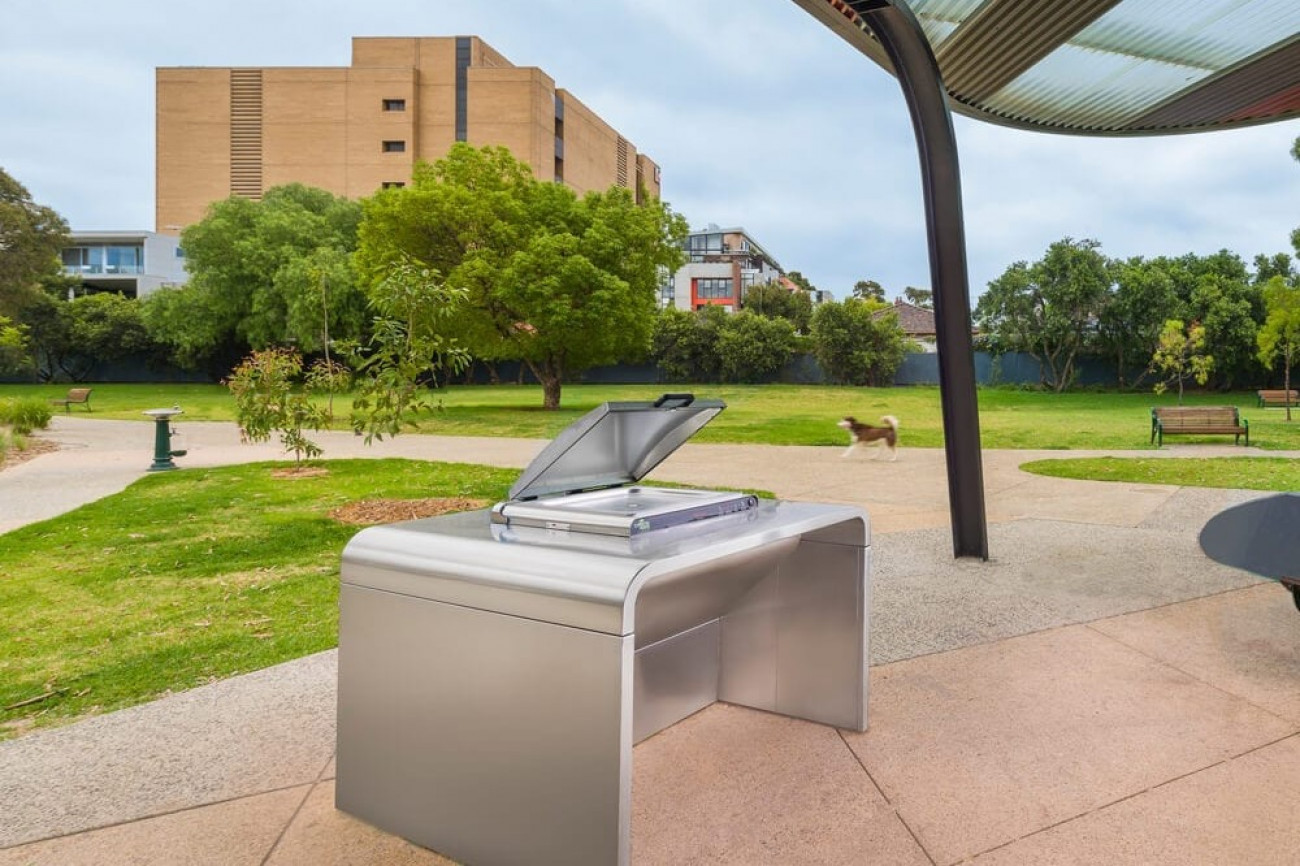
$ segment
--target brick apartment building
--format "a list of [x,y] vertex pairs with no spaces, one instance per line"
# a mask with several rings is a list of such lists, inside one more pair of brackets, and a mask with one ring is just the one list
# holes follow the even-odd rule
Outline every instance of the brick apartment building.
[[660,167],[538,67],[517,67],[476,36],[451,37],[354,37],[349,67],[276,67],[254,68],[168,67],[156,69],[156,230],[172,234],[203,217],[207,205],[235,193],[257,199],[266,188],[296,181],[354,199],[367,196],[384,186],[408,183],[416,160],[433,161],[444,156],[454,142],[505,146],[543,181],[561,180],[580,193],[620,185],[639,196],[660,196]]

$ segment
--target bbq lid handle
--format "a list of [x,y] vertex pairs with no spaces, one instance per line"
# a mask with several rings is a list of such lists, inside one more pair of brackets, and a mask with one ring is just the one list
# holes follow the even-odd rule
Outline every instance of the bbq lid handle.
[[694,393],[665,393],[656,400],[652,405],[656,408],[661,408],[670,402],[675,402],[679,404],[668,408],[682,408],[691,405],[695,399]]

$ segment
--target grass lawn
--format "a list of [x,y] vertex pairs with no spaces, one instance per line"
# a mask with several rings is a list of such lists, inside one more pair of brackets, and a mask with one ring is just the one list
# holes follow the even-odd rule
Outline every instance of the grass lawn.
[[1055,459],[1035,461],[1021,465],[1020,469],[1037,474],[1062,478],[1272,491],[1300,491],[1300,460],[1284,458],[1104,458]]
[[[900,418],[903,447],[942,447],[943,439],[939,389],[934,386],[883,388],[777,385],[750,386],[674,385],[565,386],[560,410],[543,412],[538,386],[452,386],[435,392],[443,409],[419,423],[420,432],[450,435],[513,436],[550,439],[580,415],[605,401],[653,399],[666,391],[691,391],[702,397],[721,397],[729,407],[692,441],[816,445],[841,445],[846,439],[835,423],[846,414],[874,423],[884,413]],[[980,389],[981,445],[986,448],[1087,449],[1149,449],[1151,406],[1176,404],[1175,396],[1144,393],[1050,393],[1016,390]],[[93,417],[143,420],[142,410],[178,404],[185,411],[177,423],[189,420],[234,420],[234,405],[227,391],[218,385],[95,384],[92,399]],[[1254,393],[1187,395],[1186,405],[1237,405],[1251,425],[1251,443],[1265,449],[1300,450],[1300,419],[1287,423],[1283,409],[1256,409]],[[0,399],[22,396],[56,397],[66,392],[66,385],[0,385]],[[1232,443],[1224,436],[1172,438],[1171,443]],[[351,401],[345,396],[335,397],[336,414],[345,418]]]
[[345,504],[376,498],[468,497],[492,502],[504,498],[517,472],[487,467],[402,460],[338,460],[322,464],[329,472],[316,477],[275,477],[271,469],[292,464],[259,464],[148,475],[122,492],[53,519],[5,533],[0,558],[0,738],[93,712],[107,711],[333,647],[337,642],[337,594],[341,549],[360,527],[331,519],[329,511]]

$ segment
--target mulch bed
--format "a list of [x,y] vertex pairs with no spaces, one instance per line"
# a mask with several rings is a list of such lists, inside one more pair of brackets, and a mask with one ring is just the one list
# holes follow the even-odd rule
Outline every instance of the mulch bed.
[[371,525],[409,520],[480,508],[488,505],[487,501],[467,498],[430,498],[413,500],[395,500],[391,499],[363,500],[329,511],[329,516],[340,522],[357,525]]
[[59,450],[60,445],[54,441],[28,437],[25,442],[25,446],[22,450],[12,447],[8,448],[0,456],[0,471],[18,465],[43,454]]

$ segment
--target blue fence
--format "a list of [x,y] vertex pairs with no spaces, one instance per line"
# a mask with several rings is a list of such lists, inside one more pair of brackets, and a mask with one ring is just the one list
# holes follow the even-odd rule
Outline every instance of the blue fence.
[[[1029,355],[1015,353],[994,357],[985,352],[976,352],[974,356],[976,379],[980,385],[1017,384],[1036,385],[1041,381],[1039,363]],[[212,378],[204,374],[147,365],[143,360],[98,365],[85,382],[213,382]],[[593,368],[582,373],[577,380],[584,384],[665,384],[669,382],[654,364],[620,364]],[[480,362],[452,380],[472,384],[538,384],[527,367],[517,362],[499,362],[490,368]],[[914,353],[906,355],[894,379],[895,386],[939,384],[938,357],[935,353]],[[827,378],[812,354],[794,356],[782,369],[776,381],[789,384],[826,384]],[[1114,387],[1118,384],[1113,366],[1100,359],[1086,358],[1079,363],[1076,385]],[[36,380],[30,376],[0,377],[0,382],[31,382]]]

